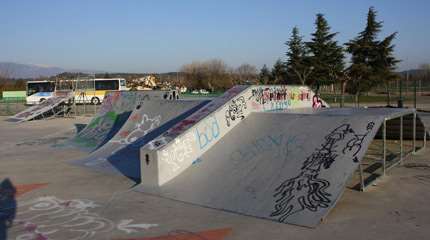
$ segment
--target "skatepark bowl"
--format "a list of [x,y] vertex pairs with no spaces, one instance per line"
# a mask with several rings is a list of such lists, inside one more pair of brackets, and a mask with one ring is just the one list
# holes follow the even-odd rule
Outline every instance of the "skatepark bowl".
[[[51,145],[56,150],[71,148],[82,152],[81,157],[67,163],[87,169],[134,179],[137,183],[131,190],[153,196],[218,210],[284,223],[314,228],[318,226],[338,202],[346,188],[361,191],[365,191],[396,166],[403,165],[406,157],[424,150],[428,136],[429,118],[427,114],[404,108],[331,108],[309,88],[304,86],[277,86],[235,86],[223,95],[210,101],[163,99],[162,92],[138,91],[113,92],[107,95],[100,109],[91,121],[84,128],[62,144]],[[55,99],[50,103],[20,113],[10,118],[14,124],[31,120],[40,121],[38,117],[70,98]]]

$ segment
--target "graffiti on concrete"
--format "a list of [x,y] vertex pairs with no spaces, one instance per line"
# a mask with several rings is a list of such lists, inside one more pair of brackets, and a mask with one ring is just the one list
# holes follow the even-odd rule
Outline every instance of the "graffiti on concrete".
[[114,143],[118,143],[123,145],[126,144],[130,144],[134,142],[140,137],[145,135],[151,131],[159,126],[161,121],[161,116],[159,115],[152,118],[145,114],[143,114],[139,113],[131,116],[129,121],[136,122],[135,128],[131,130],[127,130],[121,131],[118,133],[119,139],[112,139],[111,142]]
[[131,224],[133,220],[129,219],[121,220],[117,223],[94,212],[93,209],[101,206],[92,201],[82,199],[64,200],[51,196],[47,197],[42,197],[20,204],[20,209],[14,224],[16,228],[23,228],[25,233],[19,234],[16,238],[17,240],[32,239],[94,239],[103,234],[116,230],[123,231],[127,233],[131,233],[159,226],[156,224]]
[[39,104],[29,108],[13,116],[13,118],[24,120],[27,119],[32,119],[49,112],[56,112],[58,107],[62,104],[68,101],[71,97],[72,96],[68,95],[64,97],[55,96],[45,100]]
[[203,149],[209,144],[219,137],[220,133],[220,128],[217,120],[215,116],[214,115],[206,119],[200,124],[197,126],[195,132],[197,141],[199,145],[200,149]]
[[244,97],[242,96],[239,97],[230,101],[232,102],[229,104],[225,114],[226,123],[228,127],[230,127],[231,121],[235,121],[237,119],[243,120],[245,117],[244,112],[247,108],[246,102]]
[[[247,88],[249,86],[242,86],[238,85],[240,86],[235,86],[224,93],[223,96],[219,97],[212,101],[190,116],[183,120],[179,122],[171,128],[162,136],[150,142],[148,145],[150,150],[158,149],[163,147],[168,144],[171,140],[175,138],[199,122],[229,101],[235,96]],[[197,132],[197,139],[202,141],[200,146],[205,146],[211,139],[215,134],[216,138],[219,134],[219,130],[218,121],[217,123],[210,127],[213,132],[209,133],[212,135],[199,135],[201,132]],[[199,136],[201,136],[200,140]]]
[[119,118],[118,117],[127,112],[130,112],[134,109],[138,109],[142,101],[149,99],[148,95],[143,93],[140,91],[135,92],[131,92],[125,91],[126,92],[115,91],[107,94],[104,99],[99,111],[96,116],[88,125],[85,129],[81,131],[73,141],[78,144],[82,146],[91,148],[96,147],[105,140],[106,137],[116,123]]
[[112,111],[114,104],[119,100],[121,96],[121,92],[113,92],[109,93],[104,97],[103,102],[98,113],[96,113],[100,116],[101,116],[111,111]]
[[375,124],[374,122],[369,122],[366,128],[366,133],[364,134],[354,134],[354,137],[349,140],[346,144],[342,151],[343,154],[346,154],[347,152],[351,152],[353,153],[352,158],[353,162],[357,163],[359,162],[358,158],[358,154],[361,150],[362,146],[364,140],[367,136],[372,130],[374,128]]
[[168,143],[168,139],[167,141],[166,137],[162,136],[163,137],[158,138],[154,140],[153,140],[147,144],[148,148],[151,150],[155,150],[161,147],[162,146],[166,145]]
[[107,134],[113,127],[118,116],[116,112],[111,111],[106,113],[103,116],[99,116],[93,119],[84,130],[80,132],[78,136],[74,139],[77,143],[81,144],[87,147],[96,147],[99,143],[103,141]]
[[242,86],[238,85],[240,86],[235,86],[226,91],[222,96],[212,101],[205,106],[201,109],[193,114],[189,117],[180,122],[170,129],[167,132],[166,136],[172,139],[191,127],[193,125],[203,119],[214,111],[222,106],[229,101],[235,96],[248,87],[246,86]]
[[131,223],[135,220],[131,219],[124,219],[126,220],[121,220],[117,225],[117,229],[120,230],[121,230],[129,234],[132,233],[138,232],[139,230],[137,229],[147,229],[158,226],[158,224],[145,224],[147,223],[139,224],[133,224]]
[[175,172],[180,169],[181,163],[190,157],[193,152],[192,143],[193,143],[191,138],[184,137],[186,138],[182,139],[184,140],[176,138],[172,144],[170,148],[162,150],[161,155],[164,160],[171,168],[173,172]]
[[373,128],[374,123],[370,122],[367,126],[365,134],[358,134],[352,129],[350,124],[343,124],[331,131],[324,139],[325,140],[304,162],[301,168],[301,172],[295,177],[286,180],[277,187],[273,196],[276,200],[275,201],[274,209],[269,216],[274,217],[280,222],[286,222],[290,216],[306,210],[313,212],[317,211],[321,208],[328,208],[333,202],[332,195],[327,191],[330,186],[330,181],[319,176],[321,172],[330,168],[331,166],[342,153],[344,156],[349,152],[353,161],[358,161],[357,156],[361,149],[361,145],[363,141]]
[[118,240],[224,240],[227,236],[231,234],[232,230],[231,228],[224,228],[222,229],[213,229],[197,232],[180,229],[176,230],[169,231],[166,235],[162,236],[152,237],[146,238],[120,239]]
[[279,101],[283,100],[283,101],[287,100],[287,88],[285,87],[260,87],[252,89],[251,96],[249,99],[253,99],[255,101],[260,104],[264,104],[273,101]]
[[251,101],[251,105],[254,110],[263,111],[269,111],[280,110],[289,108],[300,102],[306,101],[310,101],[310,91],[307,87],[284,86],[263,87],[256,87],[251,90],[251,96],[247,99]]

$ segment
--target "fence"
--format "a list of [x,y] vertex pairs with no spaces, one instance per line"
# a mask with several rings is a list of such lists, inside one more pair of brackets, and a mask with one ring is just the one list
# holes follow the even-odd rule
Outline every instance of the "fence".
[[25,98],[19,97],[10,97],[6,98],[0,98],[0,116],[14,115],[15,114],[25,109],[28,106],[25,106],[25,102],[26,102]]
[[[370,91],[361,94],[358,105],[354,95],[344,94],[343,98],[344,100],[343,107],[372,106],[387,106],[394,107],[401,106],[411,108],[416,108],[419,110],[430,111],[430,81],[425,81],[425,78],[414,77],[410,79],[404,76],[403,78],[391,82],[387,85],[381,85],[374,88]],[[341,100],[340,87],[330,86],[322,86],[320,90],[321,98],[328,102],[333,107],[341,107]]]
[[[24,110],[30,106],[26,104],[26,100],[27,99],[18,97],[12,98],[14,97],[9,97],[7,98],[0,98],[0,116],[9,116],[14,115]],[[95,105],[97,106],[91,105],[78,104],[72,108],[72,112],[69,114],[72,116],[92,116],[99,110],[100,106],[101,105]]]

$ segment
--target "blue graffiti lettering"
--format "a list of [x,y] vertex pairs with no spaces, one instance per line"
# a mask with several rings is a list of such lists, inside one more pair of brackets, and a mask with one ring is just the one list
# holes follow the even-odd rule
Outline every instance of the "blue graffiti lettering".
[[204,149],[207,145],[216,139],[217,139],[220,133],[220,130],[217,119],[213,116],[206,120],[205,121],[202,127],[197,127],[196,130],[196,137],[199,144],[200,149]]

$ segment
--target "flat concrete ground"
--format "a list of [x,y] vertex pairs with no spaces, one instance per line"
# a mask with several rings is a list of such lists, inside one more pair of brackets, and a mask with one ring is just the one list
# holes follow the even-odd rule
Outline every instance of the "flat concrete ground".
[[[430,172],[429,151],[424,151],[407,159],[404,166],[395,168],[383,179],[363,193],[347,189],[344,195],[323,223],[313,229],[279,223],[193,205],[161,198],[133,191],[134,182],[126,177],[101,173],[69,164],[70,160],[77,159],[88,154],[74,149],[52,147],[75,134],[75,123],[88,123],[89,118],[59,119],[36,121],[19,124],[6,122],[0,117],[0,181],[4,182],[7,177],[18,190],[16,197],[18,203],[13,226],[7,229],[8,239],[144,239],[148,237],[175,235],[179,233],[186,234],[187,238],[165,238],[170,239],[310,239],[430,239]],[[0,227],[5,225],[0,217]],[[28,185],[46,183],[48,185]],[[0,206],[4,202],[0,196]],[[12,209],[6,207],[6,212]]]

